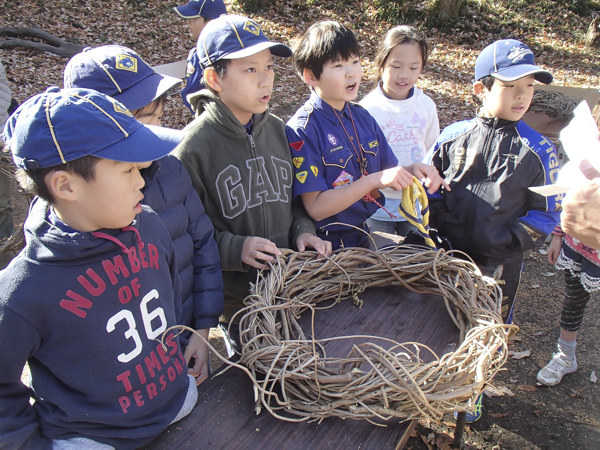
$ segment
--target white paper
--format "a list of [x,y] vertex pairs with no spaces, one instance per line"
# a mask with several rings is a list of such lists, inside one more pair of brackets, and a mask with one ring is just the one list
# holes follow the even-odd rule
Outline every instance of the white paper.
[[595,168],[600,169],[600,145],[598,128],[586,101],[582,101],[574,111],[574,116],[570,123],[560,132],[560,139],[569,160],[561,169],[557,178],[556,184],[536,187],[531,187],[528,189],[545,196],[552,196],[560,194],[577,187],[588,180],[579,169],[580,162],[585,159],[591,163]]
[[174,62],[156,66],[153,67],[154,70],[160,74],[182,79],[185,78],[187,64],[187,60],[182,60]]

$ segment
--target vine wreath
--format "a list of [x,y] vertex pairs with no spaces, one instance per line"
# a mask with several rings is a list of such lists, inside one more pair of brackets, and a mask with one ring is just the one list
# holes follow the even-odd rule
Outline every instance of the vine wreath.
[[[238,313],[242,346],[240,363],[246,366],[255,386],[258,412],[263,405],[274,416],[287,421],[302,421],[333,416],[357,419],[407,419],[425,416],[435,420],[446,412],[472,410],[470,406],[506,361],[508,337],[519,327],[503,324],[500,314],[501,291],[494,280],[482,276],[476,265],[442,250],[437,251],[418,246],[403,245],[377,251],[359,248],[337,250],[329,259],[319,258],[316,253],[286,251],[271,264],[271,270],[260,272],[243,309]],[[332,339],[353,339],[353,335],[315,340],[315,330],[304,331],[297,322],[300,315],[306,312],[313,314],[323,302],[335,303],[350,299],[360,303],[359,295],[368,287],[402,285],[413,292],[441,294],[451,318],[459,330],[460,340],[455,351],[439,357],[426,346],[415,342],[401,343],[371,335],[372,341],[387,342],[389,349],[370,341],[354,345],[345,359],[326,355],[324,344]],[[427,350],[435,357],[432,362],[425,363],[419,355]]]

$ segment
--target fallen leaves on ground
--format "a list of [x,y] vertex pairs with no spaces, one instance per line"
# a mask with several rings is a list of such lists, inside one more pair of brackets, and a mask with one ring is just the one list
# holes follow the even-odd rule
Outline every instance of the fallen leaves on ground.
[[538,391],[538,388],[534,387],[536,386],[526,385],[522,385],[518,387],[518,391],[519,390],[526,392],[534,392]]
[[531,352],[530,350],[520,351],[522,352],[516,352],[511,350],[511,351],[508,352],[508,355],[512,357],[514,359],[521,359],[530,356]]

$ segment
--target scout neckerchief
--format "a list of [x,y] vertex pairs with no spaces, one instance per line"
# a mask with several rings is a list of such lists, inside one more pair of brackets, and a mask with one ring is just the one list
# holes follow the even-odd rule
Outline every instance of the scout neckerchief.
[[[348,105],[348,114],[351,120],[360,151],[356,147],[351,137],[347,131],[342,121],[335,108],[330,105],[335,114],[347,137],[357,157],[357,160],[360,166],[361,173],[361,177],[368,175],[367,169],[367,161],[364,156],[362,144],[360,142],[351,111],[350,105]],[[386,212],[392,218],[397,219],[397,217],[390,212],[373,197],[369,191],[361,200],[374,203]]]
[[[422,184],[413,176],[413,184],[402,190],[402,199],[399,208],[399,213],[403,216],[413,225],[417,228],[418,232],[425,241],[426,245],[436,250],[436,247],[429,235],[429,216],[428,197]],[[417,201],[421,206],[421,218],[417,213]]]

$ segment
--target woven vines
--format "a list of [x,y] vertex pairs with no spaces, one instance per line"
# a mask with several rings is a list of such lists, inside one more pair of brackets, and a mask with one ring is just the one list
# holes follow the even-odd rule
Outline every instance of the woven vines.
[[[260,401],[274,416],[287,421],[300,421],[330,417],[380,419],[426,417],[438,418],[445,412],[471,410],[467,402],[475,399],[506,361],[508,335],[518,327],[503,324],[499,314],[501,293],[495,281],[481,276],[476,266],[442,251],[437,252],[417,246],[397,246],[387,250],[374,251],[354,248],[335,252],[330,259],[319,259],[315,253],[284,253],[272,266],[272,270],[262,272],[240,312],[241,363],[247,366],[252,375]],[[452,319],[460,331],[460,345],[452,352],[439,357],[429,348],[419,343],[401,343],[375,336],[368,337],[368,342],[353,344],[350,353],[344,358],[328,356],[324,348],[326,342],[333,339],[357,339],[351,336],[319,340],[311,338],[319,332],[301,328],[297,321],[301,314],[313,314],[321,304],[349,300],[360,302],[359,296],[367,287],[402,285],[415,292],[441,294]],[[433,362],[426,363],[419,356],[427,351],[434,356]]]
[[546,115],[551,118],[556,119],[563,119],[572,118],[574,109],[576,108],[578,103],[577,99],[571,98],[560,92],[537,90],[534,93],[529,110],[537,113]]

